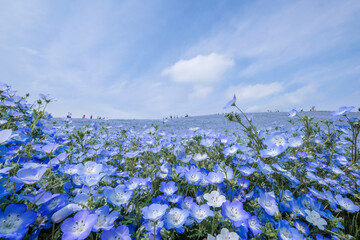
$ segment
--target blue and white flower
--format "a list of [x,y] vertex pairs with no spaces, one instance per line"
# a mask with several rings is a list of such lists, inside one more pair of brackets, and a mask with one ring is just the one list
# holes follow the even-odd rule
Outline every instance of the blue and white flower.
[[20,240],[24,237],[28,230],[27,226],[36,221],[37,215],[33,210],[27,211],[27,206],[24,204],[9,204],[5,209],[3,213],[0,208],[0,238],[4,238]]

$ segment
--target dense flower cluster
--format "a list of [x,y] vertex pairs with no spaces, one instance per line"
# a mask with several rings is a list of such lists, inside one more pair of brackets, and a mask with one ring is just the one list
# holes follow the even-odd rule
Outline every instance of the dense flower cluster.
[[[52,124],[51,116],[45,112],[46,105],[54,99],[47,95],[42,95],[36,106],[28,104],[25,98],[20,97],[5,84],[0,84],[1,111],[0,130],[0,238],[11,239],[177,239],[349,239],[352,235],[360,233],[358,222],[360,195],[360,176],[358,136],[360,127],[358,119],[348,119],[346,115],[352,108],[344,107],[333,113],[336,121],[324,121],[320,124],[305,116],[301,116],[293,109],[289,114],[292,128],[279,127],[257,130],[251,123],[251,119],[236,114],[228,115],[229,119],[244,125],[244,132],[235,134],[219,134],[194,128],[181,135],[168,134],[154,127],[138,132],[119,127],[115,128],[97,120],[86,126],[75,128],[69,120]],[[236,96],[225,107],[236,106]],[[243,124],[244,118],[248,120],[248,125]]]

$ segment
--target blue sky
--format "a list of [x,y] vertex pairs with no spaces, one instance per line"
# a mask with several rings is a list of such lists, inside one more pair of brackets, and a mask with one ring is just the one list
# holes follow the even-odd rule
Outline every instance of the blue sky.
[[114,118],[160,118],[171,115],[199,115],[223,112],[223,107],[235,92],[240,107],[249,112],[277,109],[284,111],[302,107],[307,109],[314,104],[319,110],[333,110],[343,105],[360,106],[360,1],[213,1],[209,0],[187,1],[159,0],[145,1],[10,1],[0,0],[0,63],[1,81],[11,85],[20,94],[30,93],[33,100],[40,93],[50,94],[59,100],[47,108],[56,117],[65,116],[69,110],[76,118],[84,114]]

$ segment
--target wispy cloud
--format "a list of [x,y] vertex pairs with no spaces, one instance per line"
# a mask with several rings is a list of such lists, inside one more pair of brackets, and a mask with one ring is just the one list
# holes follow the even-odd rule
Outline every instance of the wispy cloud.
[[206,86],[196,85],[195,87],[194,85],[193,91],[188,95],[189,99],[201,99],[205,98],[210,94],[212,93],[214,89],[212,87]]
[[238,100],[245,100],[250,101],[255,99],[259,99],[273,95],[283,91],[284,87],[281,83],[277,82],[275,82],[268,84],[264,84],[246,85],[232,86],[228,88],[227,93],[229,97],[235,94],[236,94]]

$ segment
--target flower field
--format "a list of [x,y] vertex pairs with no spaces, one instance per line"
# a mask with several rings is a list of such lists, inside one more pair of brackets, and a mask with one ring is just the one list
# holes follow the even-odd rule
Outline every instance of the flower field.
[[0,239],[200,239],[234,240],[239,239],[360,239],[360,204],[359,119],[349,119],[346,115],[353,107],[342,107],[333,114],[335,119],[318,122],[293,110],[289,112],[290,128],[278,127],[258,129],[252,124],[252,120],[237,107],[235,96],[225,107],[233,107],[238,113],[227,114],[226,118],[241,125],[243,132],[217,134],[195,128],[184,134],[173,135],[162,131],[156,126],[137,132],[122,128],[115,129],[104,122],[94,120],[91,124],[75,128],[68,119],[65,124],[57,125],[45,110],[47,105],[54,99],[46,95],[33,104],[28,103],[26,97],[19,97],[7,84],[0,84],[0,152],[1,156],[0,167]]

